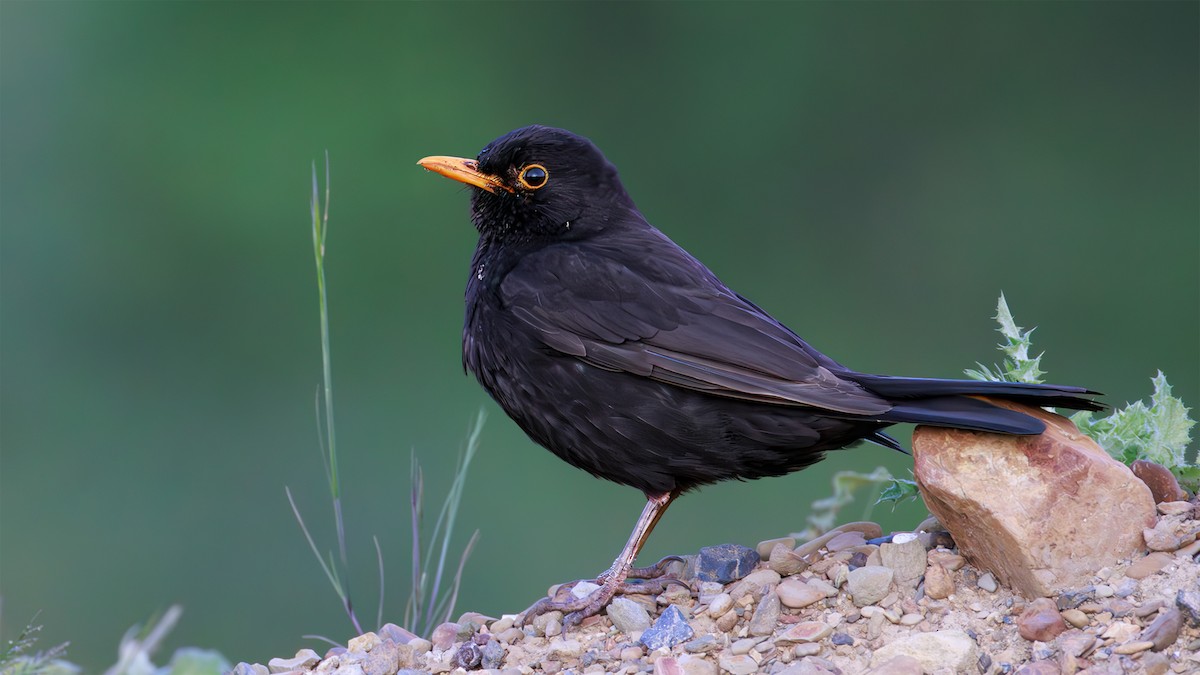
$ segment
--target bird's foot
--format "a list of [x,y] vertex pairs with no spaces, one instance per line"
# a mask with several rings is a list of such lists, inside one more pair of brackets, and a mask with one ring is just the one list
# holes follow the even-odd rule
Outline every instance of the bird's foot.
[[[631,579],[658,579],[668,574],[673,563],[687,563],[681,556],[670,555],[663,558],[654,564],[649,566],[637,568],[631,568],[627,573],[626,578]],[[607,578],[608,572],[605,573],[598,577],[596,583],[603,583],[603,580]]]
[[[633,580],[610,583],[606,574],[595,580],[601,586],[583,597],[576,597],[572,592],[573,588],[585,579],[561,585],[552,597],[542,598],[518,616],[516,625],[523,625],[540,615],[553,611],[564,612],[562,624],[564,628],[576,625],[588,617],[598,614],[616,595],[633,594],[647,594],[656,595],[664,592],[669,585],[675,584],[689,586],[686,582],[676,578],[663,576],[673,557],[668,557],[649,567],[632,570],[628,578]],[[647,576],[634,576],[641,573]]]

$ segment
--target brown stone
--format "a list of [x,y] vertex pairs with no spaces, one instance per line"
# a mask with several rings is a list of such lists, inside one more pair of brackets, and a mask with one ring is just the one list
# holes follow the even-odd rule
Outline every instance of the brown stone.
[[1142,579],[1159,571],[1175,559],[1174,557],[1166,553],[1160,552],[1154,552],[1133,562],[1125,572],[1126,576],[1133,579]]
[[953,580],[949,571],[941,565],[935,563],[928,566],[925,573],[925,594],[932,599],[939,600],[949,597],[954,591],[954,585]]
[[1066,630],[1066,625],[1056,606],[1055,602],[1047,598],[1037,598],[1028,604],[1017,620],[1018,630],[1021,637],[1029,641],[1048,642]]
[[1187,501],[1188,493],[1180,487],[1176,478],[1166,467],[1148,460],[1138,459],[1130,467],[1133,473],[1147,485],[1151,492],[1155,503],[1166,502]]
[[1069,587],[1086,585],[1096,570],[1143,553],[1142,529],[1154,526],[1157,516],[1149,488],[1065,418],[1037,408],[1001,401],[988,401],[1038,418],[1046,423],[1046,432],[1036,436],[1014,436],[921,426],[913,434],[914,467],[917,484],[931,512],[946,526],[968,559],[1027,597],[1049,596]]

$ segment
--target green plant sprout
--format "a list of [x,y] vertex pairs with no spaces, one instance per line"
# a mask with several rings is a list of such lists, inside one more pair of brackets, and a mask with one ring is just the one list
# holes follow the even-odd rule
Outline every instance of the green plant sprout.
[[[329,217],[330,185],[330,162],[326,152],[324,199],[322,203],[315,161],[312,168],[311,226],[317,279],[322,355],[322,384],[316,398],[319,444],[331,496],[337,541],[337,556],[331,551],[322,555],[296,504],[290,489],[285,490],[291,508],[309,546],[338,597],[355,631],[359,634],[364,632],[355,610],[345,570],[349,570],[334,420],[328,296],[324,266]],[[412,588],[405,614],[405,622],[411,628],[426,632],[451,615],[461,584],[463,569],[480,533],[476,530],[461,553],[454,576],[447,588],[443,589],[450,542],[470,463],[476,452],[485,415],[481,409],[470,429],[466,446],[458,462],[451,487],[444,502],[431,537],[429,551],[422,557],[421,517],[423,509],[423,474],[414,454],[412,459],[411,520],[413,556],[412,561]],[[378,537],[373,537],[379,574],[376,626],[382,626],[385,582],[383,556]],[[427,572],[435,549],[439,551],[435,573],[431,580]]]

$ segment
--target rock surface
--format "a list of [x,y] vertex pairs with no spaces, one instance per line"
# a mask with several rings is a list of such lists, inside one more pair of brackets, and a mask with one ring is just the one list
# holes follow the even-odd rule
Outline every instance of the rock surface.
[[1097,570],[1144,552],[1143,529],[1154,527],[1157,515],[1150,491],[1127,467],[1113,459],[1067,419],[1041,409],[1000,401],[989,401],[1042,419],[1047,430],[1039,436],[1009,436],[918,425],[913,436],[914,475],[929,510],[946,526],[965,555],[983,570],[993,572],[999,581],[1030,598],[1048,596],[1078,584]]

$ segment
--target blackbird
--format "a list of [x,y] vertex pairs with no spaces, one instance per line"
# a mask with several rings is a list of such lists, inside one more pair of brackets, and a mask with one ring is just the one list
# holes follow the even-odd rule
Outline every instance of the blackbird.
[[463,365],[529,437],[567,462],[598,477],[640,489],[648,500],[624,549],[602,578],[604,584],[585,598],[556,602],[547,597],[526,611],[522,619],[553,609],[569,612],[568,625],[600,611],[631,576],[651,576],[631,568],[637,554],[670,503],[684,491],[719,481],[783,475],[814,464],[827,452],[864,440],[903,451],[882,429],[894,423],[916,423],[1006,434],[1039,434],[1045,427],[1040,420],[975,398],[985,396],[1033,405],[1095,410],[1102,406],[1082,396],[1097,393],[1080,387],[881,376],[855,372],[819,352],[769,314],[722,283],[713,272],[645,220],[622,185],[616,169],[590,140],[564,130],[536,125],[515,130],[489,143],[474,159],[432,155],[419,161],[422,167],[471,186],[470,215],[479,236],[465,293]]

